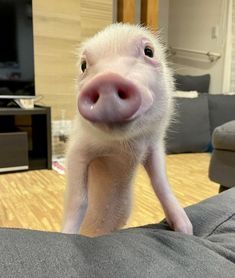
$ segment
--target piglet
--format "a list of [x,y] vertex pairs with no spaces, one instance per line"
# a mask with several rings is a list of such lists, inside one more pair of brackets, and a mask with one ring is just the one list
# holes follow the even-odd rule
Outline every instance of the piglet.
[[155,35],[143,27],[120,23],[111,25],[82,44],[78,63],[80,70],[77,83],[77,103],[78,111],[68,146],[66,163],[67,175],[67,187],[65,198],[64,218],[62,232],[67,233],[79,233],[89,236],[99,236],[119,229],[125,225],[131,210],[132,192],[132,183],[138,164],[142,163],[148,173],[154,190],[161,203],[168,223],[176,231],[192,234],[192,226],[185,212],[180,206],[170,188],[166,174],[164,140],[165,133],[173,110],[172,92],[174,88],[172,75],[167,65],[163,48]]

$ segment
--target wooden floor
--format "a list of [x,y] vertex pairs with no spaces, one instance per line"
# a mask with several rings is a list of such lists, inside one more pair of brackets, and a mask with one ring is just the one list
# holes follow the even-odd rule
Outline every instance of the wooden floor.
[[[0,175],[0,227],[13,227],[34,229],[52,231],[59,231],[61,221],[63,202],[63,196],[65,185],[65,177],[52,170],[44,170],[40,171],[34,171]],[[175,194],[183,207],[196,203],[218,193],[218,185],[209,181],[208,176],[209,154],[181,154],[179,155],[171,155],[167,157],[168,176]],[[159,222],[164,216],[161,208],[152,190],[147,175],[141,167],[135,180],[134,193],[134,204],[133,211],[128,223],[127,227]]]

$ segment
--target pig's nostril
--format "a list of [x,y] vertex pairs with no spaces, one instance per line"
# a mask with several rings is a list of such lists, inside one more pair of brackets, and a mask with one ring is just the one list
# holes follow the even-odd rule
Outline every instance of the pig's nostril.
[[99,94],[97,92],[93,93],[90,97],[90,102],[93,104],[97,103],[97,102],[99,98]]
[[118,95],[120,99],[127,99],[128,97],[127,93],[121,90],[118,90]]

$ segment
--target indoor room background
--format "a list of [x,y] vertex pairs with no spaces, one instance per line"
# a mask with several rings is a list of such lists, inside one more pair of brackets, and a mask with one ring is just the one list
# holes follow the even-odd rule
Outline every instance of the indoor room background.
[[[233,0],[170,0],[148,1],[133,0],[121,1],[109,1],[105,0],[93,1],[72,0],[66,1],[57,1],[33,0],[34,43],[35,63],[36,95],[43,97],[39,102],[52,107],[53,146],[54,154],[63,154],[64,150],[63,135],[67,136],[71,127],[71,121],[76,113],[75,90],[75,81],[77,72],[76,65],[76,49],[81,41],[94,34],[112,22],[119,21],[121,16],[123,21],[139,24],[145,20],[141,15],[141,11],[149,14],[147,25],[154,30],[158,31],[162,40],[169,51],[169,60],[176,73],[196,75],[210,74],[211,78],[209,90],[210,94],[227,93],[234,91],[235,84],[234,53],[235,45],[233,36],[235,7]],[[210,52],[219,55],[212,61],[208,56],[182,51],[173,52],[174,49],[199,51],[205,53]],[[123,9],[123,14],[117,9]]]
[[[62,212],[64,190],[66,181],[65,176],[51,170],[51,155],[48,151],[52,140],[53,161],[59,161],[64,175],[64,160],[65,150],[74,117],[77,112],[76,95],[76,77],[78,73],[76,52],[81,42],[113,22],[126,22],[146,25],[159,34],[161,40],[164,45],[170,66],[174,69],[175,74],[197,76],[210,75],[209,96],[219,94],[231,95],[235,90],[235,2],[230,0],[90,0],[32,0],[32,15],[25,10],[27,16],[33,19],[34,72],[35,78],[35,104],[51,107],[51,114],[47,111],[42,117],[47,119],[47,124],[42,127],[41,119],[36,119],[33,128],[31,122],[22,117],[19,122],[15,121],[15,127],[24,129],[10,132],[23,131],[26,143],[24,155],[28,156],[32,148],[46,166],[37,171],[32,171],[5,173],[0,176],[1,188],[1,200],[0,204],[3,215],[0,221],[0,225],[49,230],[59,230]],[[186,105],[181,105],[185,110],[181,110],[179,121],[181,131],[174,132],[170,143],[175,148],[177,144],[181,145],[174,154],[167,156],[167,163],[169,170],[169,178],[177,197],[183,206],[191,205],[217,193],[219,185],[208,179],[208,167],[210,160],[210,153],[212,129],[209,122],[207,96],[203,91],[198,99],[185,101]],[[136,201],[133,208],[134,213],[128,225],[133,226],[154,222],[162,218],[162,210],[157,202],[143,168],[137,176],[135,187]],[[28,63],[27,68],[17,68],[22,77],[33,73],[32,65]],[[33,37],[26,32],[25,40],[18,43],[19,48],[27,44],[27,40]],[[25,47],[19,58],[24,59],[32,51]],[[199,148],[193,149],[198,142],[203,132],[204,139]],[[42,150],[39,146],[43,146],[43,154],[50,162],[49,168],[45,157],[40,157]],[[0,67],[0,74],[4,75],[9,69]],[[229,116],[234,117],[232,104],[229,112]],[[18,18],[18,27],[21,28],[22,19]],[[223,121],[224,110],[218,115]],[[32,132],[35,127],[38,131]],[[27,0],[21,0],[28,4]]]

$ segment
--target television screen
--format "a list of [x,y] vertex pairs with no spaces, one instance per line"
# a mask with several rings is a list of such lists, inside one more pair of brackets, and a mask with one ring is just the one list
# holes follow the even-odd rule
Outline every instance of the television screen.
[[0,59],[1,63],[16,62],[17,60],[16,38],[16,24],[15,7],[14,3],[11,1],[3,1],[1,0],[0,3],[1,4],[0,9],[0,35],[1,39],[0,48]]
[[29,97],[35,95],[34,84],[34,63],[33,40],[32,4],[32,0],[0,0],[0,98],[10,98]]

